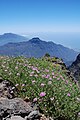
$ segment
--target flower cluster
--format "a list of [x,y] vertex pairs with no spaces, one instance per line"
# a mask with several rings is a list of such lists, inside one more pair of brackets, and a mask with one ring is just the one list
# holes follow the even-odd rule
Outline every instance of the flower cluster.
[[13,93],[14,89],[17,88],[19,92],[18,93],[19,97],[25,98],[27,95],[33,102],[37,102],[40,106],[43,111],[44,114],[49,116],[50,115],[54,116],[56,120],[57,116],[62,116],[70,118],[72,117],[72,120],[74,120],[74,117],[76,117],[76,112],[79,113],[80,111],[80,104],[79,106],[80,96],[79,97],[80,92],[79,89],[77,85],[77,81],[73,82],[72,79],[65,74],[64,70],[62,70],[60,65],[57,64],[46,60],[41,58],[40,59],[32,58],[16,57],[18,58],[12,57],[1,57],[0,60],[0,76],[4,77],[3,78],[3,79],[7,79],[11,81],[15,86],[14,88],[13,86],[11,93]]

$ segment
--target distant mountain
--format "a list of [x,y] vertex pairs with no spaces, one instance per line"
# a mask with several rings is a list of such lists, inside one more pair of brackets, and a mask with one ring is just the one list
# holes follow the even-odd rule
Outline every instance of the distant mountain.
[[14,43],[18,42],[27,41],[28,39],[27,38],[16,34],[10,33],[5,33],[2,35],[0,35],[0,46],[1,46],[10,42]]
[[70,61],[74,61],[78,53],[71,49],[65,47],[59,44],[56,44],[52,42],[49,42],[43,41],[38,38],[33,38],[30,40],[25,42],[13,43],[9,43],[5,45],[0,47],[0,55],[4,55],[15,56],[20,56],[18,55],[22,56],[20,55],[27,57],[41,57],[45,55],[45,53],[49,53],[51,56],[55,56],[63,59],[65,63]]
[[80,82],[80,54],[79,54],[76,59],[69,67],[69,69],[73,74],[77,81],[78,79]]

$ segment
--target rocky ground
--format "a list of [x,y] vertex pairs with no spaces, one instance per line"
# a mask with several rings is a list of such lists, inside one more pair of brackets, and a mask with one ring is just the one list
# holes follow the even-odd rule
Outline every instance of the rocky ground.
[[50,118],[46,118],[43,114],[40,113],[38,105],[35,103],[30,102],[27,98],[24,100],[20,98],[19,99],[16,95],[17,90],[10,81],[4,80],[3,81],[1,77],[0,79],[0,120],[50,120]]
[[69,65],[69,69],[72,73],[76,80],[79,81],[80,84],[80,54],[79,54],[76,59],[71,65],[70,67]]

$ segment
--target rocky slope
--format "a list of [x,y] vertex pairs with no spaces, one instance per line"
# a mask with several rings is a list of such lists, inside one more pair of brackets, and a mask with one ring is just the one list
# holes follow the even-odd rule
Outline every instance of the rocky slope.
[[17,90],[10,81],[4,80],[1,78],[0,79],[0,120],[48,120],[46,117],[39,112],[39,108],[37,104],[33,103],[32,104],[28,98],[27,98],[24,100],[20,98],[17,97],[16,94],[18,92]]
[[69,66],[69,69],[72,73],[76,80],[80,81],[80,54],[79,54],[76,59],[72,64],[73,65]]

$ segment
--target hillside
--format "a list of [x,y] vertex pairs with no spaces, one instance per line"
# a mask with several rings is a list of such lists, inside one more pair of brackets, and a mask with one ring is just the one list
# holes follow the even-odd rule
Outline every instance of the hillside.
[[[56,58],[44,57],[39,59],[35,58],[13,57],[2,57],[1,55],[0,60],[0,77],[4,79],[2,80],[7,80],[11,82],[15,87],[9,88],[12,95],[14,93],[15,89],[18,90],[18,94],[17,92],[18,97],[20,97],[26,99],[30,99],[30,101],[33,101],[33,105],[38,105],[41,112],[47,116],[51,116],[53,120],[80,120],[80,92],[78,84],[74,82],[73,78],[68,75],[69,71],[67,71],[65,66],[61,59]],[[9,101],[11,101],[10,99]],[[35,107],[36,110],[36,106]],[[24,112],[23,110],[22,112]],[[30,120],[32,120],[31,118]],[[5,90],[6,92],[6,89]],[[6,115],[7,117],[7,114]]]
[[72,72],[76,80],[80,81],[80,54],[79,54],[74,62],[69,66],[69,70]]
[[43,41],[38,38],[33,38],[30,40],[25,42],[13,43],[9,43],[5,45],[0,47],[0,55],[16,56],[21,56],[30,57],[34,57],[39,58],[45,55],[45,53],[49,53],[51,56],[51,57],[55,56],[63,59],[65,63],[68,63],[69,65],[69,61],[71,64],[71,61],[74,61],[78,53],[71,49],[65,47],[59,44],[56,44],[52,42],[49,42]]
[[0,46],[1,46],[10,42],[14,43],[18,42],[27,41],[28,39],[27,38],[16,34],[10,33],[5,33],[2,35],[0,35]]

